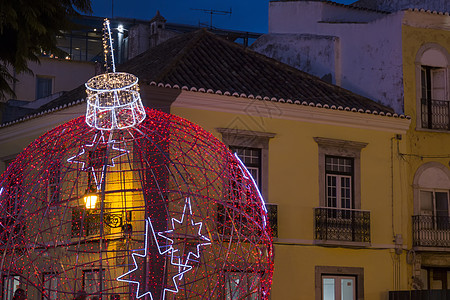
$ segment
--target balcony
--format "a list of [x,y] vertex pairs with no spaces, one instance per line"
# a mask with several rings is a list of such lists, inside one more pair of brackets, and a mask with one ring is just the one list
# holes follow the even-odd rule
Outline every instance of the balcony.
[[450,247],[450,218],[447,216],[418,215],[417,215],[412,217],[413,231],[413,246],[420,247]]
[[450,130],[450,101],[435,100],[429,99],[421,99],[421,107],[422,117],[421,121],[422,125],[422,128],[442,130]]
[[389,294],[389,300],[429,300],[433,299],[440,300],[440,299],[444,300],[449,299],[450,295],[450,294],[449,290],[413,290],[411,291],[390,291]]
[[314,208],[315,230],[315,240],[330,241],[342,241],[349,242],[370,243],[370,211],[365,211],[353,209],[340,209],[324,207]]
[[275,238],[279,237],[278,236],[278,220],[277,216],[278,206],[277,204],[266,204],[268,221],[270,228],[271,226],[272,236]]

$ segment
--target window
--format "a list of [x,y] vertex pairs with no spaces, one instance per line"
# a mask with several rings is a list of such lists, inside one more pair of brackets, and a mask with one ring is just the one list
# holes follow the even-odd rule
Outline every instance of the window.
[[450,107],[448,86],[449,82],[449,65],[450,57],[446,49],[437,44],[425,44],[418,52],[416,56],[416,82],[417,88],[416,92],[418,100],[417,110],[418,114],[417,127],[420,128],[442,130],[450,130]]
[[261,299],[261,292],[260,288],[261,276],[258,272],[248,272],[230,271],[225,273],[225,300],[236,300],[240,299],[257,300]]
[[323,300],[356,300],[356,287],[355,282],[356,280],[354,276],[342,276],[322,275],[322,288]]
[[429,190],[420,190],[420,216],[430,216],[428,224],[430,228],[445,229],[450,229],[449,220],[449,191]]
[[230,150],[234,153],[236,153],[247,168],[260,189],[261,185],[260,179],[261,177],[261,149],[257,148],[230,146]]
[[421,76],[422,92],[421,108],[422,124],[422,128],[450,130],[449,115],[450,117],[449,102],[447,98],[447,90],[446,81],[447,77],[445,68],[439,68],[428,66],[422,66]]
[[57,274],[55,273],[44,273],[43,276],[43,292],[42,299],[49,300],[54,300],[58,299],[58,293],[57,295],[58,285],[58,281]]
[[6,210],[4,216],[0,220],[2,225],[0,229],[0,241],[2,244],[11,243],[19,243],[22,239],[24,232],[25,227],[21,221],[21,213],[23,206],[23,195],[22,182],[23,180],[21,175],[17,175],[10,180],[9,187],[6,191],[2,193],[2,197],[7,199],[2,199],[3,207]]
[[370,212],[361,210],[360,175],[360,156],[361,150],[368,144],[359,142],[331,139],[319,137],[315,137],[319,150],[319,207],[314,209],[315,243],[335,243],[337,240],[341,246],[348,242],[353,244],[359,242],[361,246],[365,246],[371,241],[370,232]]
[[3,300],[12,300],[15,292],[20,286],[20,276],[18,275],[6,275],[8,276],[3,276]]
[[[225,128],[216,128],[217,131],[222,134],[222,140],[228,146],[232,152],[236,152],[251,174],[257,184],[262,195],[267,204],[266,206],[270,206],[268,199],[268,178],[269,140],[275,137],[275,133],[259,132],[246,130]],[[240,218],[240,222],[244,221],[242,214],[234,215],[235,207],[239,207],[240,203],[233,203],[230,207],[218,206],[218,215],[219,231],[229,235],[231,231],[234,218]],[[277,207],[273,205],[271,211],[269,222],[274,234],[277,235]],[[243,185],[236,182],[231,184],[231,189],[236,193],[245,193],[246,189]],[[246,210],[249,215],[252,215],[251,208],[247,206]],[[244,225],[237,230],[248,230]]]
[[53,79],[52,77],[44,76],[37,76],[36,79],[36,99],[38,99],[46,97],[52,94],[53,90]]
[[424,290],[446,290],[450,288],[450,268],[424,267],[422,267],[420,271],[421,271],[421,284],[422,284],[421,288]]
[[357,267],[322,266],[316,266],[315,269],[315,300],[349,300],[364,299],[364,269]]
[[222,140],[232,151],[236,151],[238,155],[254,177],[256,183],[257,183],[262,195],[266,202],[270,202],[268,199],[268,175],[269,171],[268,167],[269,153],[269,140],[275,137],[274,133],[261,132],[246,130],[226,128],[216,128],[217,131],[222,134]]
[[[83,270],[83,288],[89,296],[87,299],[93,299],[93,295],[97,294],[97,298],[102,286],[102,281],[103,283],[105,278],[104,269],[102,272],[98,269],[94,270]],[[99,279],[101,278],[102,280]]]
[[327,207],[341,209],[361,209],[360,174],[360,160],[361,150],[367,146],[367,143],[343,140],[332,139],[320,137],[315,137],[314,139],[318,145],[319,165],[319,203],[320,207]]
[[450,188],[450,170],[445,166],[437,162],[429,162],[420,166],[416,172],[413,183],[414,191],[414,201],[413,230],[413,245],[417,247],[450,247],[450,198],[449,194]]
[[326,185],[326,206],[332,208],[350,209],[353,208],[352,186],[353,178],[353,158],[341,157],[326,156],[325,159]]
[[218,204],[217,211],[218,232],[225,235],[230,235],[235,233],[239,233],[247,235],[252,233],[255,230],[260,230],[259,228],[255,228],[253,222],[248,222],[249,218],[256,216],[255,211],[257,208],[254,203],[247,200],[250,196],[249,186],[250,180],[244,178],[243,171],[241,167],[237,162],[230,165],[229,173],[231,178],[225,186],[227,190],[228,198],[226,204]]

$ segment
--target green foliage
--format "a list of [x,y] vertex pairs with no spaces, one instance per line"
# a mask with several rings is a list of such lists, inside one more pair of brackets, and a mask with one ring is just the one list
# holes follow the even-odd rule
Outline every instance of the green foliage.
[[28,66],[28,62],[38,62],[42,51],[58,54],[62,52],[56,46],[56,37],[62,31],[68,31],[74,26],[70,19],[71,17],[79,14],[79,12],[86,13],[91,13],[91,0],[0,0],[0,100],[4,100],[8,96],[15,96],[11,86],[14,81],[13,69],[17,74],[26,72],[32,73]]

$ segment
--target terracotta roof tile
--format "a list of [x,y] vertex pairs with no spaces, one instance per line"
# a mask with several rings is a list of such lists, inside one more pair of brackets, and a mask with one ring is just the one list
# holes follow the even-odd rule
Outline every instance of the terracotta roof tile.
[[120,70],[132,73],[139,77],[141,82],[152,83],[182,87],[186,86],[188,90],[198,89],[226,92],[239,95],[259,95],[264,98],[289,99],[293,102],[297,101],[315,105],[342,106],[364,111],[393,112],[393,110],[376,102],[324,81],[318,78],[231,42],[225,40],[205,30],[201,30],[176,37],[146,52],[122,65]]
[[[119,70],[131,73],[137,76],[142,84],[148,84],[171,88],[232,96],[253,98],[270,101],[275,101],[340,110],[350,111],[400,117],[394,114],[392,109],[376,102],[324,81],[316,77],[217,36],[204,30],[199,30],[175,37],[143,53],[120,66]],[[86,96],[84,85],[67,93],[42,107],[33,114],[25,116],[21,120],[31,118],[83,102]],[[1,125],[6,126],[20,120]]]

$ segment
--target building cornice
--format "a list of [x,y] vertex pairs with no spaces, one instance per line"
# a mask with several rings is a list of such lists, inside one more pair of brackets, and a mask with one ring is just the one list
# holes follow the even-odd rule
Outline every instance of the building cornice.
[[273,101],[260,100],[221,95],[183,91],[172,104],[172,107],[188,108],[213,111],[224,112],[268,118],[290,120],[304,122],[315,123],[356,128],[360,128],[398,133],[406,133],[410,125],[410,119],[402,117],[375,115],[375,114],[358,111],[349,111],[335,108],[315,107],[299,104],[281,103]]
[[0,144],[11,141],[13,139],[31,137],[35,138],[45,133],[49,130],[68,121],[85,114],[86,106],[79,104],[81,105],[76,105],[54,112],[35,116],[32,118],[21,121],[11,125],[0,128],[1,132],[0,137]]

